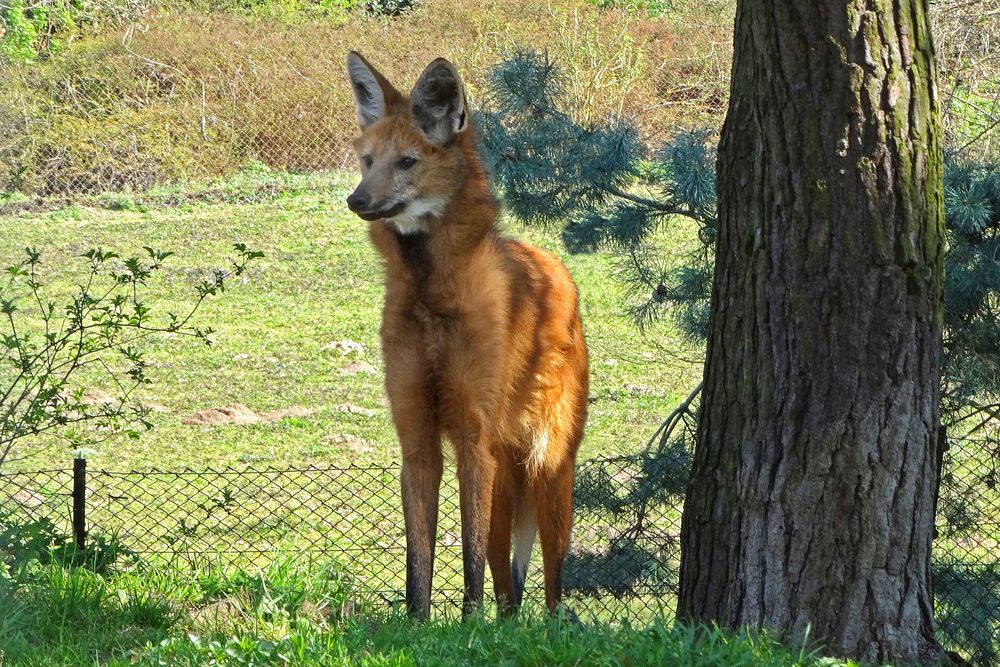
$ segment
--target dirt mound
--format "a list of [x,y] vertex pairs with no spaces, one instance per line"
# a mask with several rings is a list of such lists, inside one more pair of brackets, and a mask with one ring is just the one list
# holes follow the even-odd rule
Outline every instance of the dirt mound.
[[[103,390],[95,388],[87,388],[79,397],[79,403],[83,405],[88,405],[92,406],[113,404],[119,402],[116,398]],[[68,401],[73,401],[77,400],[74,392],[69,390],[63,390],[59,395]]]
[[361,373],[372,375],[374,375],[378,372],[376,368],[370,364],[364,361],[354,361],[341,369],[341,372],[348,375],[355,375]]
[[370,453],[374,449],[364,439],[352,434],[338,433],[324,438],[323,440],[336,445],[340,445],[354,455]]
[[118,400],[103,390],[91,388],[86,390],[81,398],[81,403],[88,405],[103,405],[112,404],[118,402]]
[[198,411],[182,420],[183,424],[196,426],[241,425],[259,423],[270,423],[289,417],[302,417],[310,415],[312,410],[299,406],[295,406],[262,413],[256,412],[243,404],[232,404],[217,408],[210,408]]
[[16,502],[23,506],[33,508],[43,505],[45,501],[45,497],[40,494],[28,489],[22,488],[12,495],[12,499]]
[[274,422],[288,417],[299,418],[309,416],[313,411],[309,409],[301,406],[294,406],[267,412],[260,415],[262,422]]
[[340,341],[332,341],[320,348],[325,351],[336,351],[343,355],[352,354],[362,355],[364,352],[364,348],[362,344],[354,341],[345,339]]
[[374,417],[376,413],[374,410],[368,409],[354,404],[346,403],[335,405],[334,409],[340,412],[346,412],[350,414],[355,414],[370,417]]

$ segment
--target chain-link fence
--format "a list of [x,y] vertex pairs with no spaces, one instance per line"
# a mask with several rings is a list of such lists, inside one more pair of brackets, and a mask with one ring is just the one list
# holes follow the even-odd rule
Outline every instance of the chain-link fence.
[[[376,466],[114,472],[88,469],[80,458],[75,468],[0,474],[0,516],[15,521],[50,520],[80,541],[97,535],[114,536],[119,547],[142,557],[157,555],[225,555],[245,563],[259,562],[279,551],[322,553],[346,564],[364,594],[391,604],[403,599],[405,541],[396,467]],[[647,505],[641,515],[622,498],[620,505],[606,504],[577,508],[574,545],[566,566],[565,587],[578,613],[589,613],[604,620],[642,621],[673,607],[679,558],[680,501],[675,497]],[[457,486],[454,470],[447,470],[442,481],[434,603],[437,608],[460,605],[462,597],[462,568]],[[580,478],[591,483],[609,480],[626,490],[643,474],[640,460],[629,457],[588,462],[580,465]],[[527,595],[541,593],[541,566],[533,567]]]
[[[0,516],[17,521],[48,519],[80,540],[86,535],[115,535],[120,546],[142,557],[225,555],[245,563],[261,562],[277,552],[310,552],[332,557],[348,566],[361,594],[389,605],[403,600],[405,539],[395,466],[149,471],[87,470],[79,460],[75,468],[0,474]],[[636,624],[673,612],[678,583],[680,518],[688,460],[685,448],[674,448],[666,453],[590,460],[578,466],[572,548],[565,567],[564,584],[568,603],[581,617]],[[993,664],[1000,649],[1000,504],[991,504],[956,531],[949,515],[957,498],[979,503],[985,498],[952,475],[946,473],[938,521],[939,533],[934,552],[937,611],[940,640],[983,664]],[[442,487],[433,605],[439,610],[459,607],[462,598],[461,547],[455,471],[446,469]],[[536,563],[530,572],[526,596],[541,599],[541,568]],[[957,459],[971,452],[951,452]]]
[[[717,124],[721,119],[729,62],[732,5],[721,0],[706,2],[693,23],[687,15],[654,19],[633,13],[582,13],[523,0],[510,7],[499,25],[490,24],[489,11],[459,0],[428,1],[398,20],[379,20],[359,14],[338,18],[277,20],[207,11],[136,0],[150,9],[90,34],[82,34],[28,62],[0,63],[0,196],[74,199],[109,192],[145,193],[162,187],[184,192],[194,183],[223,179],[258,164],[277,171],[316,173],[353,166],[352,141],[358,134],[344,59],[350,49],[360,50],[405,93],[427,63],[442,54],[458,63],[473,101],[486,93],[486,79],[490,69],[521,47],[545,51],[563,66],[575,116],[597,120],[613,112],[630,116],[649,133],[684,124]],[[672,39],[657,37],[667,29]]]
[[990,430],[970,436],[950,434],[943,457],[932,565],[934,576],[935,611],[939,634],[944,640],[968,653],[977,664],[994,665],[1000,661],[1000,489],[997,484],[1000,455],[996,433]]
[[[682,127],[720,125],[725,108],[731,59],[732,1],[720,0],[681,3],[659,18],[620,12],[588,15],[523,0],[514,1],[498,24],[489,11],[459,0],[427,1],[401,20],[383,21],[357,16],[271,20],[144,0],[114,0],[115,21],[88,18],[81,26],[96,20],[101,29],[49,40],[35,58],[22,62],[0,53],[0,198],[78,197],[114,191],[141,192],[170,186],[183,193],[188,184],[226,178],[257,163],[279,171],[311,172],[341,169],[353,161],[354,114],[343,59],[349,49],[360,49],[405,91],[428,61],[443,54],[458,63],[474,100],[485,91],[489,70],[520,47],[548,52],[565,72],[571,113],[583,120],[599,120],[612,113],[633,119],[646,138],[662,139]],[[949,143],[964,147],[972,144],[995,156],[1000,109],[992,0],[951,0],[931,5],[940,56]],[[5,36],[0,21],[0,41],[19,39],[11,25]]]
[[342,63],[326,53],[314,53],[310,59],[282,48],[280,40],[249,28],[231,36],[226,49],[213,48],[210,25],[184,25],[188,19],[180,17],[103,34],[47,63],[0,71],[0,87],[5,99],[0,116],[0,190],[38,198],[58,196],[70,198],[109,192],[144,192],[158,188],[222,179],[256,163],[277,171],[312,172],[343,168],[351,153],[350,142],[356,133],[347,89],[341,91]]

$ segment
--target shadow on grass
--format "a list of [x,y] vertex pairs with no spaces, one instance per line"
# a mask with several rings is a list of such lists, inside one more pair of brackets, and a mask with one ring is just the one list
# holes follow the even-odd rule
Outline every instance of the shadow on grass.
[[42,665],[103,663],[109,659],[123,656],[132,649],[166,638],[180,617],[176,607],[165,597],[141,584],[138,579],[112,579],[80,567],[65,568],[56,562],[45,565],[35,564],[18,577],[22,580],[4,579],[0,585],[0,642],[4,664]]
[[935,619],[938,627],[937,636],[949,648],[957,649],[966,654],[975,664],[995,665],[1000,657],[1000,560],[984,558],[980,563],[946,562],[934,564]]

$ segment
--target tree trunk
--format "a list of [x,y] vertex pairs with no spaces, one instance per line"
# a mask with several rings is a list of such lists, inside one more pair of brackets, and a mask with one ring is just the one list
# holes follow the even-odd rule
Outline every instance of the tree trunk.
[[819,641],[827,653],[873,661],[937,659],[941,651],[934,639],[930,563],[936,466],[941,340],[944,218],[937,92],[926,0],[851,1],[738,0],[731,98],[720,146],[718,166],[719,232],[705,379],[694,466],[683,517],[679,616],[688,620],[777,629],[788,637]]

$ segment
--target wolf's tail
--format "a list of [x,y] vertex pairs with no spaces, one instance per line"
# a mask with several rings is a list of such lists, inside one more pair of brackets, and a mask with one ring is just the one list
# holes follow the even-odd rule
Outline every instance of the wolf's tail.
[[529,485],[527,486],[515,511],[513,523],[513,550],[512,567],[514,598],[514,604],[521,605],[526,576],[537,531],[537,521],[535,501]]

